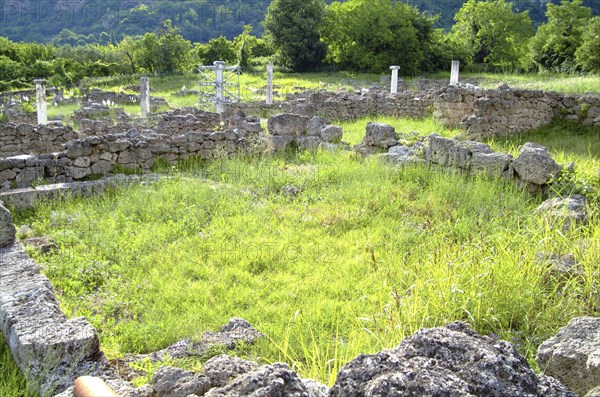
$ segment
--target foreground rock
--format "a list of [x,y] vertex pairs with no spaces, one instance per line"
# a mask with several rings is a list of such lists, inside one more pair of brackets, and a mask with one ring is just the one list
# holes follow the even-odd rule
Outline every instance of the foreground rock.
[[575,396],[556,380],[544,375],[536,375],[524,359],[510,343],[479,335],[465,323],[455,322],[444,327],[420,330],[411,337],[403,340],[397,348],[380,352],[374,355],[360,355],[341,370],[330,393],[330,397],[374,396],[452,396],[470,397],[481,396],[505,397],[561,396]]
[[0,203],[0,247],[4,247],[12,244],[15,240],[16,230],[14,226],[12,218],[9,211]]
[[536,360],[544,373],[559,380],[572,390],[582,396],[594,388],[600,386],[600,318],[590,317],[580,317],[572,320],[553,337],[543,343],[538,349]]
[[529,142],[522,146],[519,156],[514,159],[512,164],[515,172],[520,179],[524,182],[536,185],[543,185],[549,182],[552,178],[556,177],[561,170],[561,167],[552,158],[545,147],[534,143]]
[[[204,333],[201,340],[197,342],[193,342],[187,339],[181,340],[166,348],[158,351],[147,354],[133,354],[127,355],[123,358],[116,360],[112,363],[114,368],[118,371],[120,376],[124,379],[131,380],[144,374],[134,369],[132,364],[145,362],[158,363],[162,361],[167,357],[174,359],[178,359],[203,356],[212,348],[216,346],[222,346],[228,349],[232,349],[241,344],[251,345],[258,339],[264,335],[254,328],[250,323],[243,319],[239,318],[233,318],[217,332],[208,331]],[[227,365],[239,368],[239,363],[232,362]],[[222,386],[217,382],[212,382],[213,386],[217,385]],[[206,363],[210,368],[210,360]],[[232,369],[231,373],[236,373]],[[241,374],[241,369],[237,371]]]
[[588,221],[588,216],[586,210],[586,198],[582,195],[576,194],[568,197],[558,197],[547,200],[540,205],[536,211],[542,213],[552,222],[560,226],[564,231],[568,231],[579,225],[585,225]]
[[391,147],[398,145],[398,136],[393,126],[378,122],[369,122],[366,127],[366,134],[361,143],[355,146],[355,150],[364,154],[371,154],[379,152],[377,151],[387,150]]
[[236,397],[240,396],[257,397],[278,397],[282,396],[297,397],[311,397],[304,383],[295,372],[290,369],[286,364],[279,363],[274,364],[261,367],[256,370],[240,376],[227,386],[210,390],[206,395],[208,397]]
[[211,387],[210,381],[206,376],[174,367],[161,367],[155,374],[153,378],[153,388],[157,397],[174,396],[186,396],[191,394],[204,395]]
[[277,363],[260,367],[255,363],[235,357],[221,355],[212,358],[205,363],[203,373],[196,373],[172,367],[164,367],[159,369],[154,376],[152,389],[155,397],[198,395],[196,396],[229,397],[247,396],[264,397],[293,396],[302,397],[327,397],[329,392],[327,387],[315,381],[300,379],[298,375],[285,364]]

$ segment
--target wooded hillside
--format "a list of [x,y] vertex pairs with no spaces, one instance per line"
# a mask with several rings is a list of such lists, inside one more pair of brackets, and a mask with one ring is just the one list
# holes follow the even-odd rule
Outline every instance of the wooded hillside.
[[[261,24],[265,17],[270,0],[67,0],[0,0],[0,35],[15,41],[23,41],[73,45],[89,43],[105,44],[118,42],[126,35],[142,35],[147,32],[157,30],[165,19],[171,19],[175,27],[179,28],[183,37],[193,42],[206,42],[210,39],[223,35],[230,39],[242,33],[245,25],[251,25],[253,34],[260,36],[265,32]],[[422,12],[439,16],[436,27],[442,27],[448,30],[454,23],[454,15],[467,0],[404,0],[404,2],[415,6]],[[560,0],[513,0],[518,11],[528,10],[535,27],[545,21],[546,3],[551,2],[558,4]],[[590,7],[595,15],[600,15],[600,0],[584,0],[584,5]]]

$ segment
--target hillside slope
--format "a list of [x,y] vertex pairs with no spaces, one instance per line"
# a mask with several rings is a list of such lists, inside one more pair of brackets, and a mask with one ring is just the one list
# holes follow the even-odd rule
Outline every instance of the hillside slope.
[[[0,0],[0,35],[15,41],[32,41],[46,43],[53,41],[58,44],[83,44],[87,42],[99,42],[103,44],[120,40],[125,35],[138,35],[157,30],[163,20],[168,18],[172,20],[175,26],[180,28],[183,36],[193,42],[205,42],[212,38],[223,35],[230,39],[241,33],[245,24],[252,25],[254,34],[260,35],[264,32],[261,23],[271,0],[69,0]],[[466,0],[403,0],[417,7],[420,11],[439,16],[438,26],[448,29],[452,26],[454,14]],[[544,21],[545,4],[549,1],[556,3],[560,0],[513,0],[518,10],[529,10],[534,24],[538,25]],[[585,4],[593,9],[595,15],[600,15],[600,0],[584,0]]]

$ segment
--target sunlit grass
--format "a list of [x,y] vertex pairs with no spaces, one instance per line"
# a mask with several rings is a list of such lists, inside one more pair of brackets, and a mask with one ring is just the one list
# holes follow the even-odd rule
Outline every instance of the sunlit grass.
[[492,89],[497,88],[501,83],[505,83],[513,88],[517,88],[531,90],[556,91],[571,94],[600,93],[600,75],[571,75],[544,73],[536,74],[491,74],[466,74],[464,78],[472,78],[480,81],[480,87]]
[[[533,213],[539,202],[507,182],[467,177],[418,166],[396,168],[344,152],[307,152],[275,157],[223,160],[207,163],[190,161],[177,167],[174,177],[150,186],[135,186],[100,197],[40,206],[33,219],[17,216],[17,223],[29,223],[37,235],[53,235],[61,249],[55,254],[35,257],[56,288],[63,310],[70,316],[86,316],[100,333],[103,348],[112,358],[128,352],[145,352],[160,349],[182,338],[199,338],[203,331],[217,329],[233,316],[246,318],[268,337],[241,353],[265,362],[288,361],[303,375],[331,384],[339,367],[355,355],[395,346],[402,338],[422,327],[438,326],[454,320],[468,320],[480,333],[495,334],[519,344],[519,350],[532,362],[538,344],[574,316],[599,314],[595,293],[600,274],[600,226],[595,214],[590,225],[567,233],[550,228],[544,218]],[[573,252],[588,277],[565,282],[554,279],[535,259],[539,251]],[[299,194],[292,198],[283,187],[294,185]]]
[[0,395],[3,397],[32,397],[34,393],[28,393],[26,382],[19,369],[16,365],[7,344],[0,333]]

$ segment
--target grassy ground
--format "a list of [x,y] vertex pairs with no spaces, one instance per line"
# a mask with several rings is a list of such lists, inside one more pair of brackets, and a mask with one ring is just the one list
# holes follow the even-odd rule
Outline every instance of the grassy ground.
[[[17,218],[18,223],[29,223],[36,235],[53,235],[61,249],[56,254],[35,257],[57,290],[64,311],[70,316],[85,315],[100,332],[103,348],[113,358],[127,352],[144,352],[160,349],[181,338],[198,338],[203,331],[217,328],[233,316],[243,316],[269,337],[265,340],[241,353],[268,362],[283,360],[293,364],[301,374],[332,384],[339,367],[357,354],[394,346],[404,337],[423,327],[438,326],[457,319],[470,322],[478,331],[513,341],[532,363],[537,345],[575,315],[598,314],[597,286],[600,274],[600,224],[595,214],[590,225],[565,234],[551,228],[542,216],[533,215],[539,202],[502,181],[469,178],[424,167],[392,168],[373,159],[364,160],[349,153],[320,152],[261,159],[220,160],[211,164],[183,164],[172,178],[151,186],[137,186],[88,200],[74,200],[40,207],[33,218]],[[560,280],[535,260],[538,252],[574,253],[586,277]],[[300,192],[291,198],[285,187],[293,184]]]
[[[283,360],[294,364],[301,373],[330,383],[341,365],[356,354],[395,345],[401,338],[422,326],[439,325],[454,319],[468,320],[480,331],[514,341],[531,362],[537,345],[575,315],[599,313],[597,291],[600,231],[597,213],[589,226],[565,235],[551,230],[543,219],[530,216],[538,202],[501,183],[482,180],[468,181],[459,176],[418,168],[392,169],[345,154],[323,154],[259,160],[221,161],[176,177],[152,187],[138,187],[86,202],[76,201],[39,208],[36,218],[20,218],[18,222],[33,224],[35,235],[52,234],[62,248],[57,255],[37,258],[59,291],[64,310],[69,314],[86,315],[101,332],[103,346],[113,358],[125,352],[159,349],[181,337],[198,337],[204,330],[217,328],[233,316],[244,316],[267,334],[268,340],[238,353],[267,361]],[[496,149],[515,154],[524,141],[535,141],[548,147],[559,162],[576,161],[575,183],[598,188],[598,131],[562,123],[504,141],[489,141]],[[577,93],[600,90],[597,78],[571,77],[483,76],[482,85],[495,86],[500,80],[516,87],[556,90]],[[281,91],[301,89],[332,89],[373,84],[380,76],[323,74],[275,76]],[[587,278],[558,281],[533,260],[537,251],[574,252]],[[431,120],[412,121],[376,118],[343,124],[346,142],[357,143],[362,139],[367,121],[381,121],[395,126],[397,131],[457,135],[458,131],[443,131]],[[194,106],[197,97],[176,97],[171,94],[183,86],[194,89],[197,75],[152,78],[153,95],[165,97],[173,107]],[[24,384],[4,343],[0,339],[0,396],[25,396]],[[248,98],[261,95],[262,73],[243,76]],[[298,185],[302,191],[294,201],[282,193],[284,184]],[[73,106],[49,108],[50,118],[72,114]],[[137,80],[130,77],[100,86],[119,89]],[[198,363],[186,363],[189,368],[200,368]]]
[[4,397],[33,397],[34,394],[27,391],[26,383],[20,372],[20,371],[14,362],[7,344],[2,336],[0,334],[0,395]]

